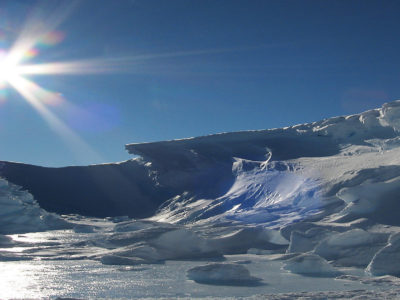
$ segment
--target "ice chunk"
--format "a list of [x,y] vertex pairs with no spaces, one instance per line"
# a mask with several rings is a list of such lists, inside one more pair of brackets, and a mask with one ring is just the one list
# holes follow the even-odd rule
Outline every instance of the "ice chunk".
[[247,227],[245,228],[237,229],[230,233],[219,237],[217,237],[211,240],[212,245],[217,249],[219,249],[225,254],[230,254],[245,253],[251,248],[257,248],[267,250],[271,250],[286,249],[288,242],[282,237],[278,231],[266,229],[261,227]]
[[390,236],[388,244],[376,253],[371,262],[368,266],[366,270],[373,275],[377,276],[384,275],[389,275],[400,276],[400,233],[398,233]]
[[398,201],[398,195],[400,191],[400,176],[385,180],[385,171],[383,168],[380,173],[376,174],[375,175],[374,170],[364,170],[374,179],[369,179],[358,185],[351,187],[346,187],[339,190],[336,196],[347,203],[347,207],[342,212],[342,214],[349,214],[359,216],[367,216],[372,219],[384,224],[399,225],[398,217],[396,212],[399,207]]
[[392,126],[395,130],[400,131],[400,100],[399,100],[389,103],[385,103],[382,107],[382,116],[381,118],[383,125],[387,125]]
[[319,227],[308,229],[305,233],[297,231],[291,231],[290,243],[286,253],[291,253],[300,252],[298,253],[307,252],[313,250],[316,245],[322,240],[329,235],[332,234],[332,231]]
[[216,257],[222,257],[222,253],[211,244],[208,239],[202,238],[192,231],[182,227],[172,226],[164,224],[158,224],[160,226],[131,232],[116,233],[103,240],[96,240],[92,242],[97,246],[108,248],[117,248],[111,251],[117,255],[126,256],[130,257],[135,256],[154,261],[164,260],[181,259],[194,259]]
[[222,256],[221,252],[212,246],[209,241],[199,236],[193,232],[189,230],[185,229],[177,229],[179,230],[170,231],[163,234],[155,240],[149,242],[153,247],[157,248],[158,252],[162,254],[165,259],[193,259],[197,258],[220,257]]
[[94,227],[89,225],[83,224],[78,224],[73,227],[74,232],[79,233],[93,233],[94,231]]
[[249,269],[240,264],[220,263],[214,263],[192,268],[187,271],[187,277],[192,280],[199,283],[208,284],[221,285],[248,286],[260,284],[261,279],[250,275]]
[[118,248],[109,252],[109,254],[125,257],[135,257],[143,259],[150,263],[151,262],[157,263],[158,262],[164,259],[165,259],[155,248],[150,246],[146,244],[134,244],[136,245],[119,248]]
[[148,263],[147,261],[141,258],[128,257],[124,257],[116,255],[105,255],[100,258],[100,262],[105,265],[135,265]]
[[3,235],[0,234],[0,247],[12,247],[16,244],[15,243],[12,239],[11,237]]
[[289,259],[285,261],[284,269],[288,270],[294,273],[310,276],[321,277],[332,277],[339,276],[340,272],[330,265],[326,260],[319,256],[311,253],[306,253]]
[[109,236],[105,239],[98,239],[93,242],[98,246],[109,248],[125,246],[131,245],[135,244],[139,242],[146,242],[151,240],[155,240],[163,234],[170,231],[177,229],[177,227],[175,226],[160,223],[159,226],[138,230],[137,231],[119,232],[113,234]]
[[313,252],[329,260],[334,260],[336,265],[349,266],[356,266],[363,267],[367,266],[377,251],[386,244],[388,234],[371,233],[361,229],[353,229],[346,232],[334,234],[323,240],[317,245]]

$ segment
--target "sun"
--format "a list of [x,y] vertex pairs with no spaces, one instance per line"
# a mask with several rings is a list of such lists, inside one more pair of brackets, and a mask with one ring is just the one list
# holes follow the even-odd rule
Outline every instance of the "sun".
[[2,58],[4,59],[0,59],[0,84],[8,83],[13,78],[16,76],[19,76],[19,66],[20,65],[9,62],[6,58]]
[[[36,111],[49,127],[53,131],[62,139],[79,160],[82,154],[92,156],[99,161],[103,161],[96,151],[61,119],[53,110],[54,106],[65,107],[74,106],[66,100],[60,92],[48,90],[34,81],[34,76],[86,74],[100,74],[108,64],[96,59],[75,61],[46,62],[44,55],[46,51],[64,40],[65,33],[55,30],[69,14],[74,6],[69,2],[47,6],[38,5],[34,7],[22,27],[17,31],[8,31],[0,45],[0,107],[10,99],[23,99]],[[41,63],[34,63],[37,56],[41,56]],[[9,89],[16,92],[9,93]],[[22,97],[15,97],[18,93]]]

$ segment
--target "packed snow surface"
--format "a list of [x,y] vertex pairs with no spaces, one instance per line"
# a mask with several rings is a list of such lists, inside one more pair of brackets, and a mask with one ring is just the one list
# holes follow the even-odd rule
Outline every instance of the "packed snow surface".
[[[157,270],[163,270],[172,277],[179,275],[176,280],[191,285],[184,293],[154,291],[154,295],[137,292],[108,294],[102,291],[97,294],[62,292],[59,296],[116,298],[133,297],[251,296],[268,294],[270,299],[286,299],[324,297],[352,298],[363,294],[366,298],[385,297],[397,298],[399,294],[399,285],[396,276],[400,276],[399,252],[400,248],[400,100],[360,114],[327,119],[322,121],[279,129],[225,133],[189,139],[126,145],[128,152],[141,156],[126,162],[85,167],[47,168],[5,162],[1,162],[0,197],[0,264],[19,264],[34,266],[37,258],[50,265],[65,266],[84,261],[84,273],[111,270],[127,273],[142,274],[156,286]],[[279,285],[271,274],[291,282],[292,290]],[[111,273],[101,277],[105,289],[111,277],[124,278]],[[0,298],[12,298],[6,289],[0,288]],[[226,286],[239,286],[235,293]],[[318,284],[310,288],[311,280],[318,280]],[[201,289],[205,285],[221,288]],[[181,260],[180,268],[172,264]],[[38,232],[33,234],[15,235],[28,232]]]

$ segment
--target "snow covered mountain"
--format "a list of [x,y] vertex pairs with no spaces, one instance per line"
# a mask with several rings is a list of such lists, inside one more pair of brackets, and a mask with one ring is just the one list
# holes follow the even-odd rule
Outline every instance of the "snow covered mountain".
[[[50,214],[55,219],[35,227],[30,231],[73,227],[75,232],[98,233],[87,237],[78,245],[88,247],[77,255],[65,256],[65,247],[61,245],[54,253],[54,258],[98,260],[104,264],[147,264],[174,259],[197,259],[244,253],[263,254],[269,253],[284,262],[284,270],[309,276],[348,276],[343,268],[359,268],[372,275],[400,275],[400,100],[357,115],[331,118],[317,122],[278,129],[225,133],[201,137],[151,143],[129,144],[125,149],[139,157],[125,162],[83,167],[47,168],[1,161],[0,209],[4,218],[11,219],[27,214],[27,207],[34,207],[35,215],[41,220]],[[228,266],[215,264],[210,267],[193,269],[188,276],[207,283],[208,274],[238,272],[257,282],[243,267]],[[114,217],[111,227],[97,226],[76,217],[62,217],[47,213],[76,214],[93,217]],[[4,234],[17,232],[6,222],[0,222],[0,232]],[[10,200],[19,204],[10,209]],[[25,191],[17,190],[16,185],[21,186]]]

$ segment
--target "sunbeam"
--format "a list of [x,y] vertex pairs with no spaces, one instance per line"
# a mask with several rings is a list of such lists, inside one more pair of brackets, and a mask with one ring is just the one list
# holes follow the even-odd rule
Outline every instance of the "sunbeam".
[[[55,93],[47,90],[35,83],[23,77],[23,75],[33,73],[26,71],[30,69],[39,70],[37,73],[50,75],[52,68],[44,67],[37,65],[32,65],[24,67],[24,61],[29,60],[40,53],[35,47],[38,45],[53,45],[61,41],[63,37],[63,33],[55,32],[54,29],[62,23],[71,12],[77,3],[75,0],[67,5],[58,5],[52,13],[44,15],[47,11],[42,7],[38,7],[31,13],[19,35],[15,42],[8,51],[1,49],[0,64],[0,90],[4,90],[9,86],[13,87],[39,114],[48,125],[66,144],[76,156],[78,160],[89,155],[94,159],[98,161],[103,161],[102,157],[95,151],[76,133],[70,128],[56,115],[45,106],[50,105],[64,101],[60,93]],[[80,68],[76,65],[73,71],[78,72]],[[68,73],[68,68],[66,68],[64,73]],[[87,66],[81,65],[80,67],[84,68]],[[58,71],[62,72],[59,66]]]
[[56,132],[65,142],[71,149],[78,158],[84,153],[87,155],[91,155],[94,159],[101,161],[101,157],[83,140],[72,130],[67,126],[54,114],[44,105],[42,99],[55,98],[59,97],[57,94],[47,91],[36,84],[20,76],[12,76],[8,81],[15,89],[19,93],[24,97],[27,101],[42,117],[46,121],[50,128]]
[[[33,59],[40,56],[43,47],[52,46],[62,41],[64,37],[63,32],[57,31],[58,26],[71,14],[78,2],[73,1],[59,4],[48,3],[45,7],[39,5],[30,14],[14,43],[7,49],[0,49],[0,102],[4,102],[7,96],[5,92],[8,86],[14,88],[40,115],[55,132],[76,152],[86,151],[82,157],[87,157],[88,153],[93,157],[97,157],[94,150],[86,143],[72,130],[73,126],[66,121],[65,122],[46,106],[63,103],[70,108],[74,106],[59,94],[47,90],[33,81],[33,76],[98,74],[113,73],[141,73],[145,74],[152,71],[156,68],[158,73],[165,69],[169,74],[173,72],[169,65],[165,68],[159,60],[232,52],[253,50],[260,47],[232,47],[169,52],[149,53],[130,55],[115,55],[108,57],[78,59],[66,61],[47,61],[41,57],[41,63],[34,63]],[[273,44],[261,46],[261,48],[277,46]],[[148,61],[157,61],[153,66]],[[28,80],[25,76],[30,76]]]

